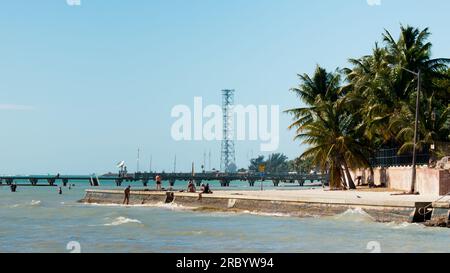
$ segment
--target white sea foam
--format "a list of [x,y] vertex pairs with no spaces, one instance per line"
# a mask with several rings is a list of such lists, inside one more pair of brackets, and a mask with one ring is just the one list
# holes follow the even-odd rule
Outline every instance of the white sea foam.
[[31,206],[39,206],[41,203],[41,201],[39,200],[32,200],[30,203]]
[[334,219],[341,220],[359,222],[373,222],[374,218],[371,216],[361,208],[357,208],[353,209],[349,209],[346,211],[340,214],[333,216]]
[[199,214],[198,217],[211,217],[224,218],[232,216],[246,215],[250,215],[268,217],[292,217],[292,215],[283,213],[271,213],[254,211],[246,210],[239,211],[239,210],[234,211],[222,210],[215,210],[213,211],[207,211],[203,214]]
[[166,209],[175,210],[192,210],[196,208],[194,207],[189,207],[185,206],[175,203],[168,203],[158,202],[160,203],[152,204],[148,204],[138,205],[138,207],[153,207]]
[[104,226],[117,226],[125,224],[142,224],[142,222],[136,219],[132,219],[120,216],[120,217],[115,218],[111,223],[104,224]]
[[10,208],[27,207],[37,207],[41,205],[41,201],[39,200],[32,200],[31,202],[16,204],[9,206]]
[[150,204],[140,204],[126,205],[122,205],[109,203],[93,203],[83,204],[86,205],[92,206],[109,207],[119,207],[138,208],[145,207],[160,208],[174,210],[192,210],[196,208],[194,207],[189,207],[181,205],[174,203],[168,203],[158,202],[160,203]]
[[91,206],[108,207],[121,207],[122,205],[110,203],[83,203],[79,205],[82,206]]
[[243,211],[243,213],[253,215],[259,216],[274,217],[292,217],[292,215],[285,213],[269,213],[263,212],[251,211],[245,210],[247,211]]
[[417,223],[409,223],[405,222],[399,223],[392,222],[387,224],[388,226],[394,229],[399,229],[416,228],[425,228],[425,226]]
[[[158,208],[171,210],[175,211],[184,210],[194,210],[199,207],[191,207],[182,205],[175,203],[170,203],[158,202],[160,203],[148,204],[121,205],[117,204],[107,204],[93,203],[85,204],[90,206],[111,207],[119,207],[140,208],[144,207],[151,208]],[[224,210],[222,211],[218,210],[212,211],[208,211],[207,215],[210,217],[227,217],[235,215],[243,214],[247,214],[259,216],[272,217],[292,217],[292,215],[284,213],[269,213],[253,211],[246,210],[244,211],[230,211]]]

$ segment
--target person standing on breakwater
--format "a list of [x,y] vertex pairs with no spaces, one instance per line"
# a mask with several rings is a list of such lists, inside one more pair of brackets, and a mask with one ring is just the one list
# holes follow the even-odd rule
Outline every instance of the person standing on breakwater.
[[158,174],[155,179],[156,181],[156,190],[161,191],[162,189],[162,185],[161,178]]
[[129,201],[131,189],[131,188],[130,184],[124,191],[124,199],[123,204],[129,205]]

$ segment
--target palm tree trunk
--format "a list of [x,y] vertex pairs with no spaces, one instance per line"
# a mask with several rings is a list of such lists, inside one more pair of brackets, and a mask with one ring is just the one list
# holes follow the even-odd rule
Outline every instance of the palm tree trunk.
[[374,186],[374,171],[373,167],[370,167],[370,175],[368,183],[369,184],[369,188],[373,188]]
[[342,170],[340,166],[340,165],[337,164],[337,162],[333,162],[330,167],[330,189],[335,190],[340,190],[344,187],[345,189],[345,184],[343,184],[342,177]]
[[345,173],[344,171],[341,167],[339,168],[340,178],[339,178],[343,189],[346,190],[348,189],[345,177]]
[[356,187],[350,173],[347,162],[346,161],[344,157],[342,161],[343,162],[345,173],[347,177],[347,179],[348,185],[350,189],[356,189]]

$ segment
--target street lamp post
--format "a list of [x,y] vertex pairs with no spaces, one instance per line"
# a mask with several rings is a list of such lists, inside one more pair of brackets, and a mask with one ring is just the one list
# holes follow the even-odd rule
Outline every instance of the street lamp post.
[[416,176],[416,162],[417,152],[418,132],[419,106],[420,98],[421,78],[421,72],[420,69],[417,73],[413,72],[417,77],[417,86],[416,107],[415,123],[414,136],[414,140],[413,157],[412,178],[410,194],[414,194],[415,192]]
[[415,112],[416,110],[415,117],[414,138],[413,152],[412,173],[412,178],[411,185],[410,194],[415,194],[416,192],[416,176],[417,178],[416,172],[417,150],[418,136],[419,114],[419,109],[421,85],[421,73],[420,69],[416,72],[410,70],[403,67],[399,67],[402,69],[416,76],[417,78],[417,88],[416,105]]

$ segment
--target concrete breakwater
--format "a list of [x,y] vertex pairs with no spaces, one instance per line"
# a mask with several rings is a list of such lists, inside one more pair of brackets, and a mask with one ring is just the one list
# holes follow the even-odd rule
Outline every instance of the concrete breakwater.
[[[389,195],[376,193],[349,193],[314,191],[285,191],[250,192],[240,191],[233,192],[220,191],[210,195],[203,194],[200,199],[200,194],[179,192],[161,192],[145,190],[136,190],[131,192],[129,203],[131,205],[160,204],[173,203],[198,210],[245,211],[258,213],[281,214],[297,217],[311,217],[332,216],[344,213],[350,209],[362,209],[377,222],[428,222],[432,220],[431,225],[438,226],[448,225],[449,208],[441,203],[433,204],[432,197],[413,198],[409,197],[393,197]],[[84,203],[107,204],[123,204],[124,194],[122,190],[86,190],[86,195],[80,202]],[[436,209],[432,208],[434,204]]]

